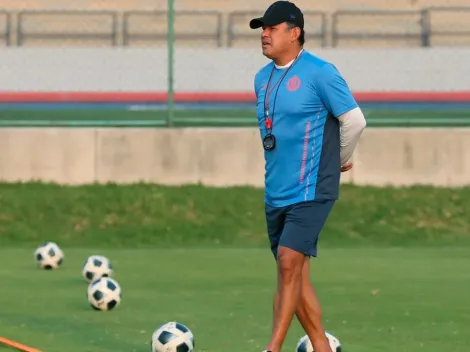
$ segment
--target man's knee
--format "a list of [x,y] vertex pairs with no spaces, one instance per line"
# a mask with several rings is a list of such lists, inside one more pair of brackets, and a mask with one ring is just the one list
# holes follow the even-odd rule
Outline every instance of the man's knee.
[[286,247],[279,246],[277,254],[277,259],[279,271],[280,276],[286,279],[300,279],[302,275],[302,271],[305,257],[303,254]]

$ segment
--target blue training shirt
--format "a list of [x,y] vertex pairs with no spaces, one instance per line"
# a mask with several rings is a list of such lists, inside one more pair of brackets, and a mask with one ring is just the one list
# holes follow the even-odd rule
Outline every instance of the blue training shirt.
[[265,202],[272,207],[281,207],[304,201],[334,199],[338,199],[340,178],[340,137],[338,117],[358,106],[347,84],[334,65],[304,50],[290,69],[279,85],[275,85],[287,68],[276,68],[273,62],[269,63],[256,74],[254,84],[257,101],[257,116],[262,140],[266,134],[265,119],[265,103],[266,89],[273,67],[274,71],[269,90],[274,86],[269,100],[269,115],[272,120],[272,133],[276,139],[276,148],[271,151],[264,151],[265,159]]

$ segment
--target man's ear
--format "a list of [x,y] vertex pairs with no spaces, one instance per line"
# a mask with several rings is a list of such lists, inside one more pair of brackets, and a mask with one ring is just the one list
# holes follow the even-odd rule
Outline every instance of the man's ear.
[[291,33],[291,37],[292,35],[291,40],[292,42],[297,41],[301,34],[301,29],[299,27],[295,27],[295,29],[294,27]]

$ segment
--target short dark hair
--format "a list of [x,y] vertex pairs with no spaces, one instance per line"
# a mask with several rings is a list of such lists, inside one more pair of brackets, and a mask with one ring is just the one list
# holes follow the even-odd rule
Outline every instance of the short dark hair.
[[[299,28],[301,29],[300,37],[299,35],[298,41],[301,46],[303,46],[305,42],[305,32],[303,28]],[[298,27],[299,26],[295,24],[290,22],[287,22],[288,29],[292,29],[296,27]]]

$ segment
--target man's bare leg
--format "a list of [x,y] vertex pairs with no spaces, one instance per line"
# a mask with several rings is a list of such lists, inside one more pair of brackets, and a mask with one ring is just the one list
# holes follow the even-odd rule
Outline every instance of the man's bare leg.
[[303,254],[288,248],[280,246],[278,249],[277,259],[278,267],[278,301],[276,305],[275,313],[273,319],[273,326],[272,337],[266,349],[272,352],[280,352],[297,307],[300,301],[301,294],[302,274],[305,256]]
[[[302,276],[301,297],[295,313],[299,321],[309,337],[316,352],[332,352],[327,339],[324,333],[324,328],[321,319],[321,307],[317,296],[312,284],[311,283],[309,273],[309,258],[305,256],[302,272]],[[279,309],[280,299],[279,286],[273,302],[273,333],[277,322],[277,313]]]
[[301,300],[296,312],[297,317],[313,345],[315,352],[332,352],[325,334],[322,322],[321,306],[313,286],[310,280],[309,269],[309,259],[308,256],[305,260],[302,272],[302,287]]

